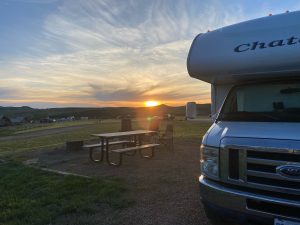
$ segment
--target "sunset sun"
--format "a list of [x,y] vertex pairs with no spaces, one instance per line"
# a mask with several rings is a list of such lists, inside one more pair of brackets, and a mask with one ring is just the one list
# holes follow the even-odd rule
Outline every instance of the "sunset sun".
[[159,104],[159,102],[155,101],[146,101],[145,104],[146,107],[152,107],[160,105]]

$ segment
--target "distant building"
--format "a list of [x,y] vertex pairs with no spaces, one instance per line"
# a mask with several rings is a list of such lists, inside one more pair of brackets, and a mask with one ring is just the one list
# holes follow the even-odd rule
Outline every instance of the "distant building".
[[197,106],[195,102],[188,102],[186,105],[186,119],[196,119],[197,115]]
[[55,121],[59,122],[73,121],[75,120],[75,116],[68,116],[70,117],[65,117],[59,118]]
[[56,122],[56,120],[49,118],[43,118],[45,119],[41,119],[40,122],[41,123],[51,123]]
[[24,123],[28,122],[27,121],[25,117],[19,116],[17,117],[11,118],[10,120],[13,125],[18,125]]
[[80,120],[89,120],[89,117],[80,117]]
[[2,115],[0,115],[0,127],[11,126],[12,124],[11,120],[7,117]]
[[55,120],[58,122],[64,122],[68,120],[64,117],[63,118],[59,118]]
[[69,118],[68,116],[66,120],[69,121],[74,121],[75,120],[75,116],[69,116]]

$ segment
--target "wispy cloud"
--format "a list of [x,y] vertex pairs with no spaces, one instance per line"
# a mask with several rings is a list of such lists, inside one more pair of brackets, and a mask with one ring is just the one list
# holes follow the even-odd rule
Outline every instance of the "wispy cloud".
[[20,97],[18,96],[21,94],[18,90],[10,88],[3,87],[1,88],[0,89],[0,95],[2,99],[8,99]]
[[[186,69],[186,58],[192,39],[199,33],[246,19],[243,6],[237,1],[229,5],[227,1],[214,0],[210,1],[174,0],[133,1],[129,0],[120,1],[116,0],[78,0],[75,5],[74,0],[60,1],[59,7],[46,17],[41,28],[42,36],[35,37],[36,42],[31,45],[25,54],[4,60],[0,64],[2,68],[0,72],[1,86],[17,88],[26,94],[23,102],[29,99],[39,102],[66,102],[85,105],[100,106],[111,104],[120,105],[124,102],[136,104],[150,98],[176,104],[181,104],[188,100],[203,102],[209,102],[209,85],[189,78]],[[41,0],[21,0],[25,2],[44,2]],[[23,96],[18,99],[22,100]]]

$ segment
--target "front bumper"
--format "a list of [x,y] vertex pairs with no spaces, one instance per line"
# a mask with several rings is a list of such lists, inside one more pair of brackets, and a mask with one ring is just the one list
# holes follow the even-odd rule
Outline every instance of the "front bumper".
[[274,219],[276,218],[289,220],[293,221],[300,222],[299,218],[290,217],[285,215],[276,214],[264,211],[263,207],[258,210],[251,209],[248,207],[249,201],[255,201],[259,202],[261,201],[268,204],[277,204],[288,205],[295,204],[300,204],[299,202],[291,201],[283,199],[275,198],[271,196],[267,196],[250,192],[244,191],[229,187],[226,187],[219,183],[208,179],[202,176],[199,178],[200,184],[200,189],[202,201],[207,209],[215,213],[218,217],[228,221],[241,223],[245,224],[254,222],[264,224],[274,224]]

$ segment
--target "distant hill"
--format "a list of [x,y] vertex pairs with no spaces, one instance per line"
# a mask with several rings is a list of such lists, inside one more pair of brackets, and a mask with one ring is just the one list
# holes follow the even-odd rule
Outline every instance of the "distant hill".
[[[156,116],[161,116],[168,113],[172,114],[176,116],[185,116],[185,106],[172,107],[165,105],[161,105],[154,107],[149,108],[147,107],[116,107],[94,108],[58,108],[40,109],[36,109],[25,106],[21,107],[0,107],[0,115],[4,115],[8,117],[13,117],[20,116],[29,117],[33,119],[37,120],[48,117],[56,118],[69,117],[67,116],[84,117],[104,119],[115,118],[119,116],[131,115],[133,117],[144,117],[158,115]],[[198,115],[206,116],[210,114],[210,104],[197,104]]]
[[31,118],[34,114],[39,113],[38,110],[25,106],[19,107],[4,107],[0,106],[0,115],[4,115],[8,117],[25,116],[23,117],[31,116]]

